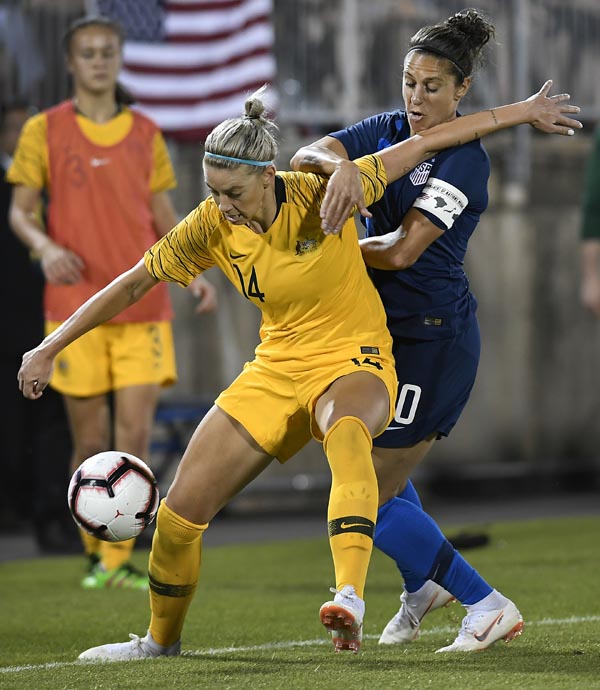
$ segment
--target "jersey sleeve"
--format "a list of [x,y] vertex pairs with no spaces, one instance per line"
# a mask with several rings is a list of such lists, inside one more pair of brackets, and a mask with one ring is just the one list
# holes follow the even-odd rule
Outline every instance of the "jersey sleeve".
[[45,113],[40,113],[27,120],[20,135],[14,157],[6,176],[8,182],[15,185],[21,185],[40,190],[48,186],[49,174],[47,137],[47,119]]
[[[310,214],[318,216],[325,195],[327,190],[328,178],[314,173],[294,172],[284,172],[277,173],[286,182],[287,201],[296,206],[306,209]],[[387,177],[383,163],[378,155],[368,155],[353,161],[360,168],[365,199],[367,206],[382,197],[387,185]],[[357,212],[356,207],[351,213]]]
[[600,126],[598,126],[595,133],[595,139],[594,146],[588,158],[583,193],[581,239],[600,239]]
[[160,131],[157,131],[154,136],[153,143],[153,168],[150,183],[150,189],[153,194],[165,191],[174,188],[177,184],[175,175],[168,150],[164,139]]
[[313,173],[278,171],[277,175],[281,177],[285,182],[286,188],[287,201],[294,205],[307,209],[310,213],[318,215],[321,203],[325,195],[328,179],[322,176]]
[[[379,200],[383,195],[387,186],[387,176],[385,167],[378,155],[368,155],[354,161],[361,171],[362,181],[366,205],[368,206]],[[358,211],[355,207],[354,212]]]
[[450,150],[446,155],[439,155],[430,172],[428,179],[412,206],[418,209],[432,222],[443,230],[449,229],[468,206],[480,214],[487,208],[487,183],[490,172],[489,158],[484,150],[477,142],[476,146],[467,145]]
[[379,145],[379,141],[385,129],[385,121],[388,115],[383,113],[365,119],[347,128],[330,133],[329,136],[336,138],[344,147],[350,160],[358,158],[377,151],[381,148]]
[[208,203],[204,201],[145,253],[144,262],[147,269],[154,278],[161,281],[178,283],[185,288],[198,275],[216,264],[210,253],[210,241],[218,223],[214,210],[212,212]]

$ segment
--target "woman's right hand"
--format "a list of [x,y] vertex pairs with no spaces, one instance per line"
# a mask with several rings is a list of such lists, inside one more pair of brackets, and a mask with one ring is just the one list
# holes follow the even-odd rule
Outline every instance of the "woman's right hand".
[[40,251],[40,264],[47,282],[54,285],[72,285],[81,281],[82,277],[82,272],[85,266],[83,260],[76,253],[49,240]]
[[19,387],[24,396],[29,399],[35,400],[41,397],[51,377],[54,364],[54,357],[49,356],[44,350],[41,344],[38,347],[25,353],[22,359],[22,363],[17,376]]
[[337,164],[335,172],[330,177],[320,212],[324,234],[338,234],[346,221],[350,216],[355,208],[366,218],[372,215],[368,210],[365,204],[364,194],[360,170],[356,164],[348,160],[342,160]]

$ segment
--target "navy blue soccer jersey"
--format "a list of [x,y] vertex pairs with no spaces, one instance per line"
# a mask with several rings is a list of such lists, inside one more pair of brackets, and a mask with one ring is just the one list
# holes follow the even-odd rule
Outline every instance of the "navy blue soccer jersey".
[[[470,291],[463,264],[468,242],[488,202],[487,185],[490,172],[489,157],[479,140],[445,150],[388,186],[383,198],[371,207],[372,219],[364,219],[367,236],[382,235],[398,229],[407,211],[414,206],[445,233],[430,245],[412,267],[399,271],[369,269],[383,301],[392,335],[427,340],[452,337],[468,328],[475,317],[477,301]],[[410,130],[404,110],[396,110],[371,117],[345,129],[329,134],[343,143],[350,160],[381,150],[410,137]]]

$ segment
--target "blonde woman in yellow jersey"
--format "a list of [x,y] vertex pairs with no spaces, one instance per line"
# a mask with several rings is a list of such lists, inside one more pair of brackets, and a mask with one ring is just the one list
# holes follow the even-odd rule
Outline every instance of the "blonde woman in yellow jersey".
[[[118,24],[96,17],[75,21],[65,36],[64,47],[74,87],[74,97],[33,117],[25,124],[8,177],[14,188],[10,222],[18,237],[38,255],[45,275],[44,312],[47,333],[55,329],[83,303],[137,261],[141,254],[175,225],[177,219],[167,192],[177,184],[164,140],[155,123],[127,106],[130,101],[116,82],[121,62],[122,35]],[[161,388],[175,383],[176,371],[171,324],[173,313],[166,284],[132,307],[61,352],[51,385],[63,395],[71,429],[73,451],[71,462],[73,471],[85,458],[113,446],[148,460],[151,429]],[[134,541],[111,544],[81,532],[90,568],[81,583],[86,588],[123,587],[148,590],[147,577],[128,564]],[[43,229],[35,213],[44,189],[48,192],[47,226]],[[215,295],[208,281],[192,286],[208,299],[203,305],[211,307]],[[115,403],[112,421],[109,394]]]
[[[396,383],[384,310],[362,261],[353,217],[347,220],[339,234],[324,234],[319,213],[328,180],[309,173],[277,173],[273,161],[277,153],[273,124],[265,116],[259,92],[247,99],[244,117],[226,121],[213,130],[205,144],[204,172],[211,195],[147,252],[142,260],[77,310],[73,316],[24,357],[18,380],[25,397],[38,399],[50,378],[55,358],[71,342],[141,299],[158,281],[173,281],[185,285],[207,268],[218,265],[242,294],[262,310],[261,340],[254,357],[198,426],[181,460],[175,479],[160,507],[149,563],[151,619],[146,637],[90,649],[79,656],[86,660],[122,660],[179,654],[181,632],[199,577],[202,534],[215,514],[275,458],[284,463],[312,437],[322,442],[333,474],[327,522],[335,573],[335,597],[320,608],[320,618],[332,635],[335,649],[359,651],[364,611],[363,594],[378,503],[377,481],[371,457],[372,438],[383,431],[393,415]],[[523,102],[454,120],[379,153],[358,159],[367,204],[382,196],[387,184],[437,150],[521,122],[544,122],[549,128],[567,124],[559,102],[540,93]]]

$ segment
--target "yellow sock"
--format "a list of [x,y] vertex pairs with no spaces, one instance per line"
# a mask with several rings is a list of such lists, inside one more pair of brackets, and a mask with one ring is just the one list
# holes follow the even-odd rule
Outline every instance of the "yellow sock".
[[85,554],[89,556],[100,553],[101,547],[103,542],[97,538],[80,528],[79,529],[80,537],[84,547]]
[[135,544],[135,538],[120,542],[102,542],[100,553],[102,565],[108,570],[112,570],[117,568],[129,561]]
[[367,572],[372,550],[374,528],[378,507],[378,486],[371,455],[372,439],[367,427],[360,419],[353,417],[343,417],[332,426],[325,436],[323,445],[332,473],[332,482],[328,510],[328,528],[336,578],[336,589],[340,590],[347,585],[352,585],[359,596],[363,598]]
[[152,614],[149,629],[154,640],[161,645],[170,646],[180,639],[185,617],[194,595],[199,575],[201,559],[201,537],[208,524],[198,525],[192,523],[172,511],[163,500],[159,508],[149,564],[150,599]]

